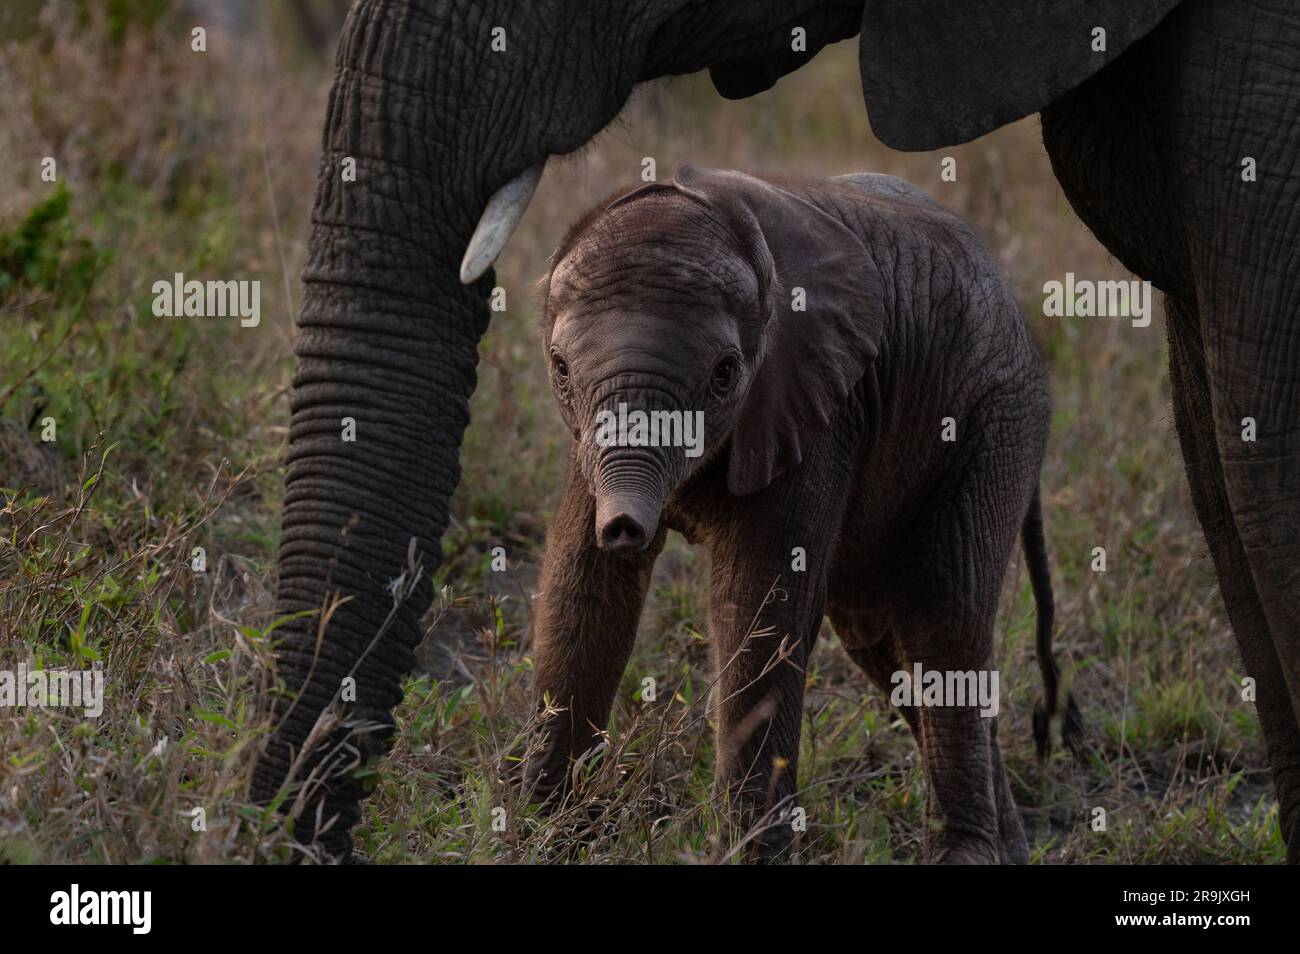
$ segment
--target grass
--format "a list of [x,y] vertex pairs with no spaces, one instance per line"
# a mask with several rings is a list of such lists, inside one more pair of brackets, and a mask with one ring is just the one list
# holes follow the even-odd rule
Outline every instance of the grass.
[[[621,120],[578,156],[556,160],[497,271],[509,303],[484,338],[460,485],[420,657],[425,673],[408,679],[392,756],[364,770],[374,787],[355,837],[360,851],[380,862],[572,861],[694,863],[736,860],[710,789],[714,746],[708,709],[707,556],[672,538],[660,562],[601,761],[589,766],[567,809],[543,817],[498,782],[499,768],[526,724],[530,670],[530,597],[568,446],[540,361],[534,282],[575,211],[639,175],[642,156],[655,156],[661,178],[681,164],[823,174],[870,170],[908,177],[975,225],[1006,272],[1049,362],[1056,413],[1042,486],[1058,610],[1056,639],[1091,729],[1094,752],[1088,764],[1035,761],[1029,715],[1038,687],[1029,583],[1018,560],[1008,571],[997,653],[1003,688],[1001,742],[1037,862],[1279,862],[1284,854],[1254,708],[1240,699],[1241,665],[1188,499],[1172,427],[1161,322],[1137,329],[1121,321],[1042,318],[1042,282],[1063,277],[1128,278],[1072,215],[1051,174],[1031,118],[963,147],[930,154],[895,154],[871,137],[856,84],[856,48],[847,43],[753,101],[722,102],[702,75],[642,89]],[[329,71],[326,57],[307,55],[273,22],[247,44],[214,37],[204,58],[188,52],[188,31],[152,9],[145,22],[68,14],[64,3],[0,47],[0,70],[16,91],[0,100],[0,166],[17,171],[0,202],[0,666],[103,667],[109,675],[105,713],[95,721],[61,709],[0,709],[0,859],[16,862],[243,862],[288,860],[291,840],[275,818],[245,803],[274,624],[271,607],[292,333]],[[810,664],[799,780],[808,829],[799,835],[799,860],[810,863],[917,861],[924,785],[910,735],[825,631]],[[262,323],[154,319],[149,286],[172,273],[262,280]],[[58,158],[58,182],[39,179],[43,156]],[[943,155],[957,158],[957,182],[939,179]],[[494,546],[505,547],[507,571],[491,569]],[[1095,547],[1105,549],[1106,572],[1093,571]],[[644,678],[655,679],[655,700],[642,699]]]

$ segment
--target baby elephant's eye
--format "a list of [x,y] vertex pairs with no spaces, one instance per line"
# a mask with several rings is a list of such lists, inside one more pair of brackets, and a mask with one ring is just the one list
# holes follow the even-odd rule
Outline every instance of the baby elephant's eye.
[[720,394],[725,394],[730,391],[735,382],[738,365],[734,356],[725,356],[713,368],[711,379],[714,390]]
[[569,369],[567,364],[559,353],[552,353],[552,362],[556,377],[560,383],[567,383],[569,376]]

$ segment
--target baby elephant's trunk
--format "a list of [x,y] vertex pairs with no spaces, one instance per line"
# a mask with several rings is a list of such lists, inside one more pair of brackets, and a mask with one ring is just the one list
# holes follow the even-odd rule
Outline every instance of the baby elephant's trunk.
[[587,437],[589,451],[593,453],[592,488],[596,501],[595,532],[597,546],[603,550],[645,550],[657,534],[662,508],[688,471],[684,439],[702,428],[683,429],[685,423],[694,423],[672,398],[648,389],[621,389],[602,401],[595,426]]
[[657,533],[661,510],[669,492],[669,476],[657,448],[607,450],[599,460],[595,483],[596,508],[595,527],[597,546],[603,550],[644,550]]
[[1042,760],[1050,754],[1054,729],[1058,730],[1062,741],[1075,757],[1082,761],[1086,751],[1083,739],[1082,718],[1072,694],[1067,691],[1062,699],[1059,668],[1052,653],[1052,633],[1054,622],[1054,603],[1041,512],[1040,489],[1036,488],[1024,522],[1022,535],[1025,554],[1036,605],[1037,625],[1037,655],[1045,689],[1045,697],[1036,703],[1033,715],[1033,729],[1038,756]]

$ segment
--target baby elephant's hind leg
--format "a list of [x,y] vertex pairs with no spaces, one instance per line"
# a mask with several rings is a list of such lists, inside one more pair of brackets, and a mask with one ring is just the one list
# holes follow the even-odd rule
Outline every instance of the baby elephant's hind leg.
[[[895,608],[903,654],[911,667],[921,666],[923,692],[919,714],[921,747],[927,785],[926,859],[941,862],[990,863],[1028,860],[1027,841],[1007,783],[996,733],[999,680],[992,663],[998,605],[1007,568],[1021,532],[1022,517],[1037,478],[1037,461],[1031,458],[1026,436],[998,418],[973,429],[983,444],[973,448],[954,486],[935,494],[936,507],[916,519],[908,547],[896,561],[899,598]],[[1019,405],[1006,410],[1009,421],[1018,421]],[[944,691],[932,692],[937,679]]]
[[[998,745],[996,717],[969,716],[952,719],[924,719],[920,707],[900,705],[899,710],[910,726],[922,751],[927,783],[927,823],[934,822],[926,840],[928,856],[934,860],[969,861],[999,861],[1004,864],[1023,864],[1030,860],[1027,840],[1011,793]],[[911,671],[911,666],[900,643],[891,633],[877,643],[846,650],[883,693],[890,694],[896,684],[895,673]],[[940,837],[934,829],[949,826],[942,806],[964,805],[969,784],[985,795],[982,809],[978,799],[968,819],[958,819],[947,837]],[[963,738],[974,738],[974,757],[948,769],[954,758],[950,753],[933,762],[926,757],[924,722],[928,724],[933,747],[948,753],[961,747]],[[994,812],[989,812],[984,779],[992,779]],[[996,859],[989,849],[986,836],[991,836],[996,847]],[[946,727],[956,723],[957,732]],[[955,735],[954,741],[948,742],[947,735]],[[936,789],[945,788],[942,796]]]
[[993,751],[988,723],[974,706],[926,706],[920,709],[921,747],[926,779],[926,812],[925,853],[927,861],[942,863],[995,863],[1001,860],[997,774],[994,770]]

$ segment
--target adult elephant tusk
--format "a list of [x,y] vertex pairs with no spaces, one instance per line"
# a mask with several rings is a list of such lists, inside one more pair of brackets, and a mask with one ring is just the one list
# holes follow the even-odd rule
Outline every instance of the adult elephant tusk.
[[495,192],[488,202],[469,242],[460,267],[460,280],[465,286],[475,282],[495,261],[521,219],[543,175],[545,164],[545,159],[512,179]]

